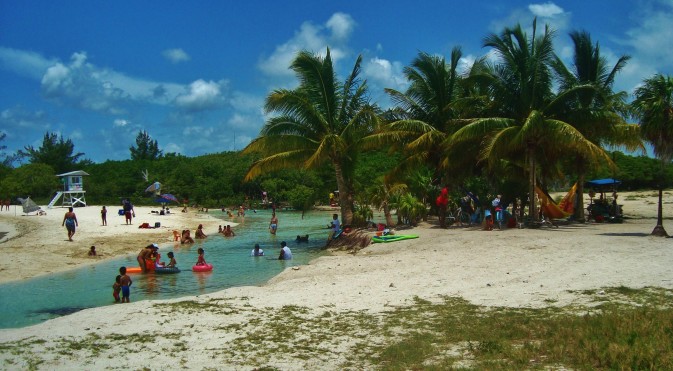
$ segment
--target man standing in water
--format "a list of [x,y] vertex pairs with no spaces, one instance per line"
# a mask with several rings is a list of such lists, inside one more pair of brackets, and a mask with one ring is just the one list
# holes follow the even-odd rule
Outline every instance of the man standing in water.
[[278,219],[274,211],[272,214],[272,217],[270,221],[269,230],[271,234],[275,235],[277,231],[278,223]]
[[78,227],[78,222],[75,214],[73,211],[73,207],[69,207],[69,211],[65,213],[62,224],[62,226],[65,225],[68,233],[68,240],[73,242],[72,238],[75,233],[76,227],[77,225]]

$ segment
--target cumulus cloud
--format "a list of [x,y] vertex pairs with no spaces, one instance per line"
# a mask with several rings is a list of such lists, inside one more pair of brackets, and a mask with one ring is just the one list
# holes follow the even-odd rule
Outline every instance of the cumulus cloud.
[[369,82],[376,86],[380,86],[400,90],[404,90],[409,85],[403,74],[403,70],[404,66],[399,62],[392,62],[388,60],[376,57],[374,57],[363,63],[363,76],[365,76]]
[[191,58],[185,51],[180,48],[175,48],[173,49],[168,49],[163,51],[162,54],[165,58],[175,64],[182,62],[189,61]]
[[351,34],[353,30],[355,23],[353,19],[350,15],[343,13],[339,12],[332,15],[326,23],[326,27],[330,30],[334,39],[347,40]]
[[280,45],[278,45],[272,54],[262,59],[259,63],[259,67],[261,71],[270,76],[287,77],[292,76],[293,72],[289,68],[291,61],[295,58],[297,53],[302,50],[307,50],[318,53],[325,53],[326,49],[329,45],[332,56],[332,59],[335,64],[341,59],[348,54],[346,50],[346,44],[356,24],[350,15],[343,13],[335,13],[325,24],[317,25],[310,22],[303,23],[300,28],[291,39]]
[[186,88],[184,93],[176,97],[176,105],[181,108],[188,111],[198,111],[212,109],[221,106],[224,102],[223,91],[226,90],[228,83],[224,79],[218,82],[210,81],[205,81],[201,79],[193,82]]
[[551,2],[548,2],[543,4],[529,4],[528,8],[534,16],[542,17],[551,18],[564,13],[563,9]]

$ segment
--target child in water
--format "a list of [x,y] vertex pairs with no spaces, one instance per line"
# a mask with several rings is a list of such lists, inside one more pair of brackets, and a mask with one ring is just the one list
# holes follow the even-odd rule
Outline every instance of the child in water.
[[196,263],[197,266],[203,265],[207,265],[207,264],[204,257],[204,252],[203,248],[198,248],[197,253],[198,251],[198,259]]
[[177,263],[176,262],[173,252],[168,252],[167,257],[168,255],[169,261],[169,262],[166,266],[166,267],[171,268],[175,268]]
[[132,281],[130,277],[126,273],[126,267],[122,266],[119,270],[120,274],[120,281],[122,296],[121,303],[130,303],[130,286],[132,285]]
[[121,301],[120,297],[121,287],[121,275],[117,275],[115,281],[112,286],[113,290],[113,294],[112,294],[114,298],[116,303],[120,302]]

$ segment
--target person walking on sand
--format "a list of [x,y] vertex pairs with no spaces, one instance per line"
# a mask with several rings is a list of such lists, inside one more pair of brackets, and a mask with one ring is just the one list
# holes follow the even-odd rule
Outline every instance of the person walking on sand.
[[102,224],[103,226],[107,226],[107,222],[106,218],[107,212],[106,206],[102,206],[101,212],[101,216]]
[[78,224],[77,218],[74,212],[73,211],[73,207],[69,207],[69,211],[65,213],[62,224],[63,227],[65,224],[68,234],[68,240],[73,242],[72,238],[75,233],[76,227]]
[[134,209],[132,203],[127,198],[123,203],[123,208],[125,217],[125,221],[127,225],[132,223],[132,218],[135,217]]

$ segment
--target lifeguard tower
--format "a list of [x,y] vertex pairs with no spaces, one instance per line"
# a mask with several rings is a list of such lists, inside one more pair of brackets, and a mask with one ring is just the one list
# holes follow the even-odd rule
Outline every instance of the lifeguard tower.
[[74,207],[78,205],[86,206],[85,195],[83,184],[83,176],[88,176],[89,174],[83,171],[79,170],[66,173],[55,175],[60,177],[63,184],[63,190],[58,192],[51,201],[47,208],[51,208],[62,198],[61,206],[70,206]]

